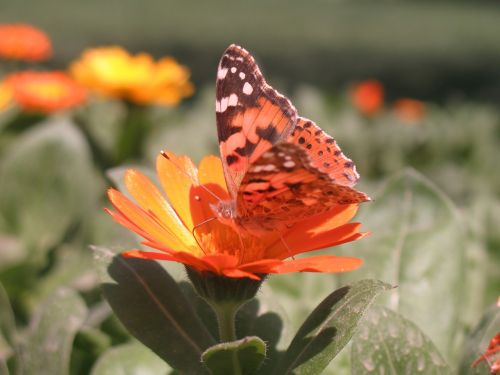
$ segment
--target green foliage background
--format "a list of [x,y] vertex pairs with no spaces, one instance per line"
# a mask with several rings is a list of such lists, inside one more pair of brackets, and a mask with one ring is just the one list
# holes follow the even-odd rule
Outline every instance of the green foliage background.
[[[238,3],[218,0],[208,4],[176,1],[120,2],[46,0],[0,3],[0,22],[28,21],[44,28],[53,36],[56,54],[49,66],[63,68],[87,46],[118,43],[134,51],[149,51],[159,55],[172,54],[192,69],[198,94],[178,108],[146,108],[143,115],[152,126],[146,137],[144,155],[126,162],[151,173],[158,150],[165,149],[187,154],[197,161],[208,153],[217,153],[213,84],[218,58],[228,44],[236,41],[255,54],[270,83],[291,97],[301,114],[312,119],[336,138],[346,154],[355,161],[362,178],[358,188],[375,198],[373,203],[363,205],[357,218],[372,235],[364,240],[326,251],[363,257],[365,264],[361,270],[341,276],[302,274],[272,277],[259,295],[260,314],[271,313],[283,320],[284,330],[272,333],[276,351],[285,350],[308,313],[334,288],[366,278],[376,278],[399,287],[378,299],[379,307],[371,310],[349,348],[344,349],[323,373],[356,374],[392,368],[398,373],[488,373],[484,364],[473,371],[469,366],[499,328],[499,310],[491,306],[500,293],[500,175],[497,168],[500,155],[500,7],[494,2],[368,2],[362,1],[266,2]],[[89,133],[103,150],[111,150],[127,114],[127,107],[119,101],[96,99],[75,113],[25,119],[21,126],[15,109],[0,115],[0,374],[149,374],[170,373],[171,369],[158,357],[133,340],[102,299],[99,284],[107,280],[97,271],[108,264],[99,255],[95,264],[89,245],[105,246],[110,255],[137,246],[137,239],[114,224],[104,212],[106,186],[119,185],[124,166],[105,171],[88,142]],[[351,106],[346,88],[352,81],[374,77],[383,81],[388,93],[386,107],[377,115],[367,119]],[[414,124],[402,123],[390,108],[392,99],[409,96],[426,100],[426,117]],[[374,327],[381,327],[394,355],[384,356],[376,350],[381,337],[373,335]],[[186,280],[182,269],[173,265],[163,264],[179,283]]]

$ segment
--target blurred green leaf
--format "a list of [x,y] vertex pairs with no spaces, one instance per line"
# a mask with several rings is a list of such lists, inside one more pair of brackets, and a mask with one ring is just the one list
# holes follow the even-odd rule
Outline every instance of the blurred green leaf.
[[171,369],[166,363],[147,348],[139,343],[134,342],[122,345],[110,349],[99,358],[92,370],[91,375],[162,375],[166,375]]
[[258,337],[254,336],[249,336],[237,341],[221,343],[213,346],[209,348],[203,353],[202,358],[205,364],[211,371],[215,375],[228,375],[237,374],[248,375],[255,374],[258,369],[266,357],[266,345],[264,341]]
[[72,344],[76,333],[86,317],[87,311],[84,301],[75,291],[65,288],[60,288],[53,293],[39,308],[35,313],[28,331],[23,338],[22,354],[20,363],[23,373],[27,374],[48,375],[64,375],[69,374],[69,366]]
[[366,315],[352,341],[351,371],[353,375],[373,374],[374,373],[396,375],[411,375],[419,373],[431,375],[438,375],[451,374],[451,371],[432,341],[423,334],[417,326],[399,314],[383,307],[374,306]]
[[[450,356],[453,348],[453,341],[460,328],[459,319],[466,282],[463,277],[465,273],[464,254],[464,228],[452,203],[427,179],[413,170],[407,170],[389,181],[383,193],[372,202],[364,205],[357,219],[363,224],[363,228],[372,232],[371,236],[345,246],[345,254],[354,255],[364,259],[364,267],[359,271],[339,275],[340,281],[353,280],[361,276],[380,279],[398,286],[387,298],[387,305],[412,320],[427,333],[445,356]],[[436,315],[436,306],[440,307]]]
[[7,269],[19,264],[26,258],[27,252],[20,239],[14,236],[6,235],[2,235],[0,232],[0,272],[5,269]]
[[34,263],[44,261],[44,255],[47,250],[55,245],[65,236],[71,234],[75,227],[90,211],[97,203],[101,185],[93,169],[88,148],[80,132],[66,118],[52,118],[45,122],[38,124],[22,134],[10,146],[0,164],[0,210],[4,217],[4,232],[17,235],[30,252],[30,261]]
[[333,292],[321,302],[307,318],[295,336],[274,374],[319,374],[350,340],[362,315],[379,293],[390,288],[387,284],[374,280],[362,280],[351,285],[343,287]]
[[126,258],[114,254],[105,248],[95,248],[95,260],[101,274],[102,286],[104,295],[121,321],[134,336],[157,354],[173,367],[186,374],[201,374],[207,372],[200,361],[203,351],[215,344],[215,340],[204,326],[196,314],[191,303],[187,299],[173,278],[155,261]]
[[500,332],[500,308],[493,304],[486,312],[477,326],[466,339],[460,365],[459,374],[462,375],[473,375],[490,374],[490,372],[486,361],[483,361],[474,368],[471,367],[472,363],[482,355],[493,337]]
[[[5,363],[7,359],[17,351],[18,347],[16,329],[14,313],[11,306],[8,296],[2,284],[0,282],[0,363]],[[1,374],[1,367],[0,372]]]

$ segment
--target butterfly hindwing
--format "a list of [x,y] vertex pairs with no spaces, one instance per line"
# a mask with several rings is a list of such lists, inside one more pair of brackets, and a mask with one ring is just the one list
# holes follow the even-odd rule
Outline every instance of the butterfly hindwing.
[[275,144],[280,142],[287,138],[294,128],[297,116],[296,111],[290,101],[267,84],[252,56],[245,49],[232,44],[225,52],[220,61],[218,69],[216,88],[216,116],[220,151],[226,180],[230,194],[235,199],[242,180],[250,165]]
[[353,162],[343,154],[336,141],[312,121],[302,117],[299,117],[295,128],[288,138],[287,141],[295,144],[306,151],[310,158],[312,165],[322,172],[328,174],[332,181],[337,184],[351,187],[355,185],[359,178],[359,175]]
[[241,225],[254,232],[259,226],[264,230],[279,229],[280,225],[286,225],[327,211],[336,205],[343,204],[352,204],[370,200],[368,196],[348,186],[336,183],[329,174],[322,171],[315,166],[306,149],[292,143],[285,142],[277,144],[263,154],[250,166],[242,181],[237,200],[237,204]]

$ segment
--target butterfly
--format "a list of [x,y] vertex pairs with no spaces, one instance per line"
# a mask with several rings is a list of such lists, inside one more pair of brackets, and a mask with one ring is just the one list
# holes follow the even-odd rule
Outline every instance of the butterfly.
[[359,178],[353,162],[343,154],[336,141],[310,120],[299,116],[290,100],[268,85],[254,59],[245,49],[233,44],[227,48],[219,63],[216,84],[216,118],[220,152],[226,182],[230,199],[211,206],[219,222],[230,226],[239,233],[258,236],[271,232],[282,232],[296,223],[328,211],[341,204],[352,204],[370,200],[367,195],[352,188]]

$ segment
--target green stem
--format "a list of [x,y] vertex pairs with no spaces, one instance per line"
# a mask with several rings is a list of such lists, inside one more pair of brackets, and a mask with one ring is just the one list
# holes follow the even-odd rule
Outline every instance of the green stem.
[[[219,333],[221,342],[231,342],[237,340],[235,326],[235,319],[236,313],[241,305],[242,304],[236,303],[232,303],[214,303],[213,307],[216,313],[219,326]],[[233,352],[232,356],[233,368],[235,375],[241,375],[242,373],[241,368],[238,357],[236,352]]]

